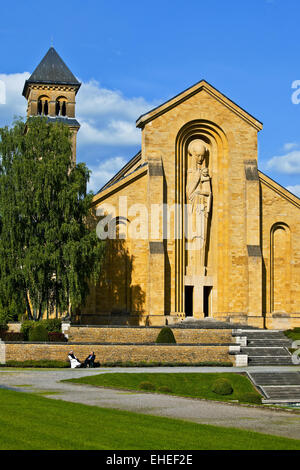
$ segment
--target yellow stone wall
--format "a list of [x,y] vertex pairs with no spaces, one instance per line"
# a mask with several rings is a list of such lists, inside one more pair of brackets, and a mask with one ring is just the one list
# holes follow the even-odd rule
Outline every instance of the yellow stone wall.
[[69,343],[63,344],[6,343],[6,361],[51,360],[68,361],[67,357],[70,350],[73,350],[78,359],[82,361],[90,354],[92,349],[95,353],[97,361],[103,364],[108,363],[132,361],[133,362],[139,362],[143,361],[147,362],[176,363],[192,364],[202,362],[210,362],[214,361],[230,363],[234,363],[234,356],[230,355],[228,346],[200,346],[194,345],[190,346],[180,345],[113,345],[106,344],[100,345],[81,345]]
[[[71,326],[68,332],[68,340],[72,342],[110,343],[155,343],[157,337],[160,331],[160,327],[138,327],[134,328],[126,327],[121,328],[115,327],[95,327]],[[231,343],[233,342],[232,329],[201,329],[195,328],[191,329],[177,328],[172,329],[177,344],[188,344]]]
[[263,310],[266,314],[266,327],[284,329],[300,326],[300,236],[299,232],[300,222],[300,200],[267,177],[261,173],[260,177],[261,183],[262,236],[262,247],[264,264],[263,269],[263,284],[264,288],[263,303]]

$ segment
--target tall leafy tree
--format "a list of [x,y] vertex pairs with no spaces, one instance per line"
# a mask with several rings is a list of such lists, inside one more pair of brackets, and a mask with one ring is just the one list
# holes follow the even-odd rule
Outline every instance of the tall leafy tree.
[[95,230],[90,230],[87,223],[90,211],[92,194],[87,192],[86,188],[90,172],[84,163],[75,164],[72,160],[71,134],[68,126],[58,123],[48,123],[46,118],[35,117],[25,123],[21,120],[16,121],[13,126],[0,129],[0,306],[0,312],[6,310],[10,315],[16,308],[21,312],[25,308],[30,319],[40,319],[45,312],[67,313],[83,304],[88,293],[88,284],[99,275],[103,254],[103,243],[97,238]]

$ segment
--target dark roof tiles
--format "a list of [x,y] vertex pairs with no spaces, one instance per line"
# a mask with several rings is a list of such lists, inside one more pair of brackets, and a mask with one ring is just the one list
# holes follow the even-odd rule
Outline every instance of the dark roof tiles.
[[28,84],[37,83],[53,84],[64,85],[73,85],[79,88],[81,84],[66,65],[59,55],[53,47],[51,47],[46,54],[40,63],[29,78],[25,83],[23,93],[25,97],[26,89]]

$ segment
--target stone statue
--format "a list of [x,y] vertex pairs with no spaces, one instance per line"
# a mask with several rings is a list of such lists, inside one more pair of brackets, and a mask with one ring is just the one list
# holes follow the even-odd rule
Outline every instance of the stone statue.
[[208,151],[203,142],[199,139],[195,139],[188,145],[188,154],[186,192],[187,214],[187,248],[190,253],[188,258],[189,260],[189,270],[190,274],[196,274],[201,275],[205,274],[205,252],[208,220],[211,210],[211,202],[212,196],[210,176],[206,164],[206,158]]

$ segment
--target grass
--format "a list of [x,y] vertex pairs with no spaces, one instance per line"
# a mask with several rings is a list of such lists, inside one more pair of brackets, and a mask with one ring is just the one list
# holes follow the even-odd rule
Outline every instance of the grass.
[[294,341],[299,340],[300,340],[300,328],[298,327],[294,327],[296,328],[284,331],[285,336],[290,339]]
[[70,362],[68,361],[46,360],[37,360],[15,361],[11,360],[6,362],[6,364],[1,364],[0,367],[19,368],[60,368],[58,369],[65,368],[70,368]]
[[50,399],[26,393],[0,389],[0,450],[7,450],[133,450],[260,450],[300,450],[300,441],[237,429],[219,427],[166,418],[145,415],[123,411],[107,409]]
[[[166,374],[162,373],[106,373],[92,376],[86,376],[81,378],[65,380],[75,383],[112,388],[135,390],[143,390],[139,385],[143,382],[151,382],[159,393],[165,393],[170,395],[226,401],[239,400],[244,393],[254,393],[260,396],[246,376],[240,374],[230,373],[170,373]],[[226,378],[231,382],[234,392],[230,395],[218,395],[210,390],[214,381],[220,378]],[[168,387],[172,392],[160,392],[159,387]]]

